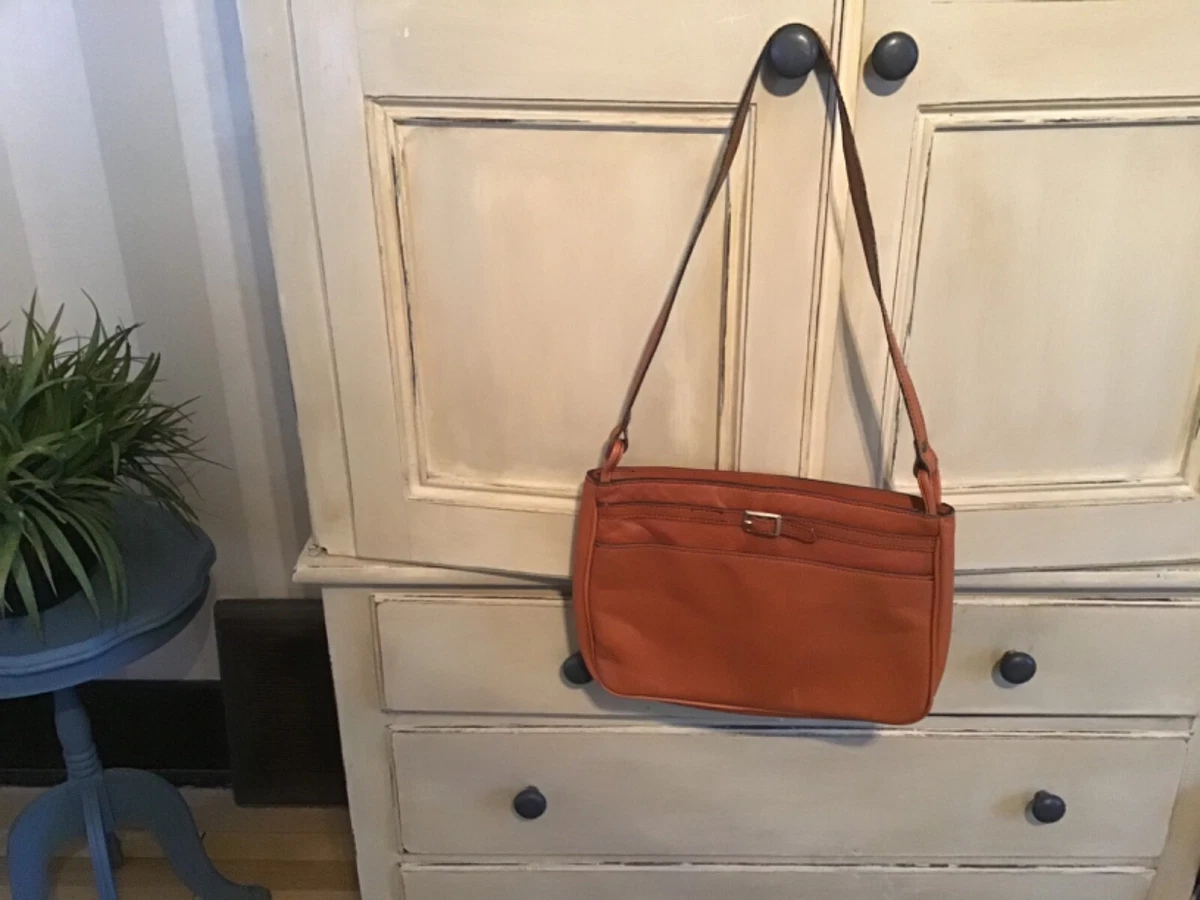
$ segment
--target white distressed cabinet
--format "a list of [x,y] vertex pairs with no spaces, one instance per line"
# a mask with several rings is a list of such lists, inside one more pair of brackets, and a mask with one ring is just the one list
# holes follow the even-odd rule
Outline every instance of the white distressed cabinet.
[[[1188,900],[1200,856],[1200,272],[1200,57],[1190,51],[1200,20],[1195,0],[608,0],[241,0],[241,18],[315,534],[297,576],[323,586],[362,890],[365,900],[624,898]],[[575,649],[567,578],[577,483],[596,458],[693,219],[740,87],[767,36],[788,21],[815,27],[833,46],[863,156],[892,308],[943,462],[947,499],[959,509],[958,599],[949,667],[932,716],[910,728],[739,718],[616,699],[560,670]],[[820,79],[767,79],[757,92],[746,141],[701,244],[632,425],[631,460],[778,472],[910,488],[908,438],[847,209],[845,179]],[[892,31],[911,35],[921,52],[909,77],[887,82],[869,60],[878,40]],[[525,821],[512,808],[517,793],[545,799],[545,813]],[[1037,822],[1034,797],[1065,800],[1061,821]],[[999,663],[1017,652],[1034,675],[1014,684]]]

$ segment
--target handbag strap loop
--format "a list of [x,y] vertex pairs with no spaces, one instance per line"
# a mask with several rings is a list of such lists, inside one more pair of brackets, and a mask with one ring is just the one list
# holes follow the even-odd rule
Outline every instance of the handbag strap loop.
[[[840,123],[843,154],[848,179],[849,193],[872,287],[878,303],[887,340],[889,352],[914,437],[916,457],[914,470],[926,511],[936,515],[941,501],[941,488],[937,457],[929,443],[925,421],[913,383],[891,323],[883,291],[875,228],[868,201],[865,179],[847,108],[828,47],[821,39],[819,65],[828,72]],[[715,171],[698,217],[683,252],[663,304],[648,337],[625,398],[618,421],[604,446],[601,479],[607,481],[628,446],[628,430],[633,406],[662,338],[688,265],[694,253],[704,226],[728,178],[745,130],[754,91],[768,53],[769,44],[764,47],[742,92]]]

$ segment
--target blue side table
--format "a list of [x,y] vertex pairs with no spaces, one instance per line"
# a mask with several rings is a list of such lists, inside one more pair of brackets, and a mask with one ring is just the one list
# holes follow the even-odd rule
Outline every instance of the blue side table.
[[[22,811],[10,829],[7,852],[13,900],[49,900],[49,861],[63,843],[86,835],[100,900],[117,900],[112,868],[122,863],[116,829],[126,826],[151,832],[180,880],[202,900],[267,900],[271,893],[262,887],[238,885],[220,876],[205,852],[190,811],[178,790],[157,775],[134,769],[103,770],[93,743],[89,721],[75,691],[76,686],[134,661],[166,643],[194,618],[204,602],[215,551],[207,535],[188,529],[162,510],[132,501],[117,508],[118,539],[127,572],[129,608],[121,617],[109,612],[99,621],[82,593],[43,613],[41,633],[27,618],[0,619],[0,699],[53,692],[56,728],[68,772],[67,781],[39,796]],[[106,587],[96,583],[102,610],[113,608]]]

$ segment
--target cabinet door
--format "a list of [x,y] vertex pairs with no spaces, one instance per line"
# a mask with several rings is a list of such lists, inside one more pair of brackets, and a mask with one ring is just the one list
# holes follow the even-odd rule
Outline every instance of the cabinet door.
[[[1200,6],[1191,0],[1082,0],[1072,3],[959,0],[869,0],[846,20],[862,30],[858,53],[846,52],[842,69],[855,72],[855,123],[878,226],[885,280],[943,469],[947,501],[960,509],[958,564],[966,570],[1109,565],[1200,558],[1200,448],[1197,441],[1200,356],[1200,58],[1191,49],[1200,27]],[[827,284],[819,382],[829,408],[809,447],[809,470],[842,481],[886,481],[911,491],[912,438],[899,406],[859,247],[847,241],[841,297],[834,278]],[[893,30],[909,33],[921,48],[916,70],[904,81],[885,82],[868,62],[877,40]]]
[[[315,315],[288,315],[293,368],[313,365],[303,352],[316,328],[329,345],[336,418],[305,416],[310,393],[297,379],[307,458],[342,437],[348,495],[328,513],[314,503],[317,533],[352,508],[351,551],[360,556],[563,575],[567,570],[577,490],[585,470],[595,465],[695,217],[740,90],[766,38],[781,24],[799,20],[830,33],[834,0],[626,0],[566,4],[535,0],[292,0],[290,16],[323,293]],[[811,79],[759,88],[747,141],[701,242],[634,417],[629,462],[798,471],[827,129],[821,92]],[[288,186],[309,191],[310,184],[273,179],[270,151],[264,153],[273,217],[280,219]],[[242,6],[256,46],[275,33],[256,2]],[[259,88],[257,115],[275,117],[267,91]]]

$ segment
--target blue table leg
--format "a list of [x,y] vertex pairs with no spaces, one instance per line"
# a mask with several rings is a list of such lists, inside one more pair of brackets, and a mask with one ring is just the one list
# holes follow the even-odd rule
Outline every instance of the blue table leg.
[[269,900],[270,892],[262,887],[237,884],[226,879],[216,870],[203,847],[190,810],[178,790],[161,778],[149,772],[131,769],[112,769],[104,772],[103,777],[108,789],[114,815],[118,824],[149,831],[159,844],[172,868],[183,883],[202,900]]
[[101,767],[91,734],[90,724],[74,690],[66,689],[54,693],[55,723],[69,779],[37,798],[17,818],[10,831],[8,846],[10,877],[14,900],[46,900],[49,896],[48,863],[63,844],[86,834],[100,900],[117,900],[109,847],[116,844],[114,823],[103,811],[107,803]]
[[106,835],[107,849],[111,866],[115,869],[120,868],[124,863],[123,849],[122,849],[117,831],[117,826],[112,811],[107,785],[100,779],[98,793],[100,809]]
[[70,688],[54,692],[55,722],[56,728],[62,748],[68,776],[68,786],[72,787],[82,809],[88,843],[97,885],[99,900],[117,900],[113,869],[109,854],[110,835],[114,834],[111,815],[105,816],[103,806],[108,805],[101,799],[105,791],[102,768],[93,740],[89,720],[75,690]]
[[9,877],[13,900],[50,900],[49,864],[57,848],[69,841],[84,835],[85,831],[83,808],[74,792],[66,783],[42,794],[23,809],[10,828],[7,845]]
[[12,900],[50,900],[49,864],[57,849],[69,841],[86,835],[93,864],[99,900],[118,900],[111,866],[121,858],[115,831],[119,825],[148,830],[156,838],[176,875],[201,900],[269,900],[271,893],[262,887],[241,885],[228,881],[216,871],[204,850],[191,813],[180,793],[166,781],[148,772],[126,769],[102,770],[86,713],[73,688],[54,693],[56,729],[62,746],[69,780],[39,796],[22,811],[10,828],[7,851]]

